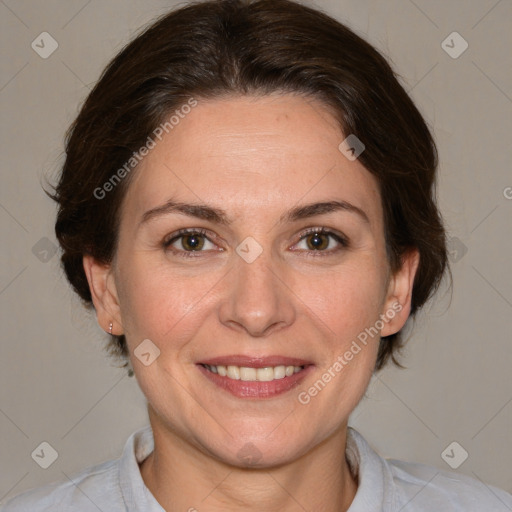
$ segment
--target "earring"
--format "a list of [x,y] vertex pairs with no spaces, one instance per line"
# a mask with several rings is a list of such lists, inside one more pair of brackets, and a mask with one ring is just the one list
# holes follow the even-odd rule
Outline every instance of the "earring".
[[114,323],[110,322],[109,327],[109,334],[112,335],[113,324]]

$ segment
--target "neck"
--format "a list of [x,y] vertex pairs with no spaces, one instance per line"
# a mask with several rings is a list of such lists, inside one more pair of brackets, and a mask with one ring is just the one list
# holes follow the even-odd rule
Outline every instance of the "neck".
[[155,441],[155,450],[140,466],[142,478],[155,498],[165,510],[207,510],[211,512],[221,511],[226,512],[243,509],[249,511],[288,512],[304,510],[321,510],[327,512],[347,511],[357,491],[357,481],[350,472],[345,456],[347,425],[345,425],[307,453],[289,463],[269,468],[241,468],[230,465],[210,456],[164,426],[150,409],[150,419]]

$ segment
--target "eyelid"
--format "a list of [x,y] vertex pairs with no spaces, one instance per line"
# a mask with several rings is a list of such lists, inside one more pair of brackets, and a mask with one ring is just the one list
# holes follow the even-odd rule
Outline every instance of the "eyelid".
[[175,241],[181,237],[188,234],[199,234],[207,238],[211,241],[210,238],[210,232],[203,228],[184,228],[172,233],[164,238],[163,245],[168,246]]
[[[349,245],[349,241],[347,237],[341,233],[337,231],[324,227],[314,227],[305,229],[299,236],[299,240],[295,243],[293,247],[297,245],[302,241],[308,236],[312,234],[321,234],[329,236],[336,240],[342,248],[347,248]],[[338,251],[341,248],[337,248],[328,250],[308,250],[304,251],[316,255],[314,256],[325,254],[323,255],[328,255]]]
[[[211,244],[219,245],[214,241],[216,237],[213,233],[206,229],[202,228],[183,228],[165,237],[162,243],[163,248],[183,257],[197,257],[204,252],[210,252],[212,251],[188,251],[182,250],[172,247],[172,244],[181,238],[187,235],[197,234],[202,236],[208,240]],[[221,248],[217,252],[221,252],[225,250]]]

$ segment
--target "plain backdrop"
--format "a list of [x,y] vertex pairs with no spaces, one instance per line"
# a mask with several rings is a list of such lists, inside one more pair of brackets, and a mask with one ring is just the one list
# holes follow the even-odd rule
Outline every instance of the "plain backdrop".
[[[512,3],[507,0],[387,0],[317,0],[314,4],[343,21],[386,54],[434,132],[440,153],[439,201],[450,235],[450,255],[454,281],[453,296],[444,289],[409,329],[410,338],[403,358],[406,370],[389,367],[376,376],[350,421],[383,456],[420,462],[450,470],[441,453],[452,443],[456,460],[468,457],[456,470],[512,492],[512,370],[512,245],[511,241],[512,197],[511,146],[512,120]],[[79,469],[118,456],[129,434],[147,423],[145,401],[134,380],[112,365],[102,350],[106,336],[74,296],[61,272],[53,229],[55,206],[43,193],[44,179],[54,179],[62,160],[64,133],[107,62],[145,25],[177,4],[173,1],[136,0],[4,0],[0,2],[1,50],[0,104],[2,119],[0,218],[1,237],[0,270],[1,349],[0,360],[0,499],[57,479],[65,479]],[[45,440],[58,452],[58,459],[47,469],[40,468],[30,455]],[[47,31],[59,46],[49,57],[43,59],[30,44]]]

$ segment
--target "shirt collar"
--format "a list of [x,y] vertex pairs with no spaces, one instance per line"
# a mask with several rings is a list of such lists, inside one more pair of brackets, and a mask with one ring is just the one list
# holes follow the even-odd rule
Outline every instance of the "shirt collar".
[[139,465],[150,455],[154,448],[154,441],[151,427],[148,426],[133,433],[126,442],[120,461],[119,470],[119,477],[120,485],[127,512],[139,512],[143,510],[146,512],[165,512],[146,486],[141,475]]
[[396,510],[396,503],[395,488],[392,474],[387,462],[373,450],[361,434],[351,427],[348,427],[347,434],[346,458],[353,474],[357,475],[358,483],[356,494],[347,512],[390,512]]

